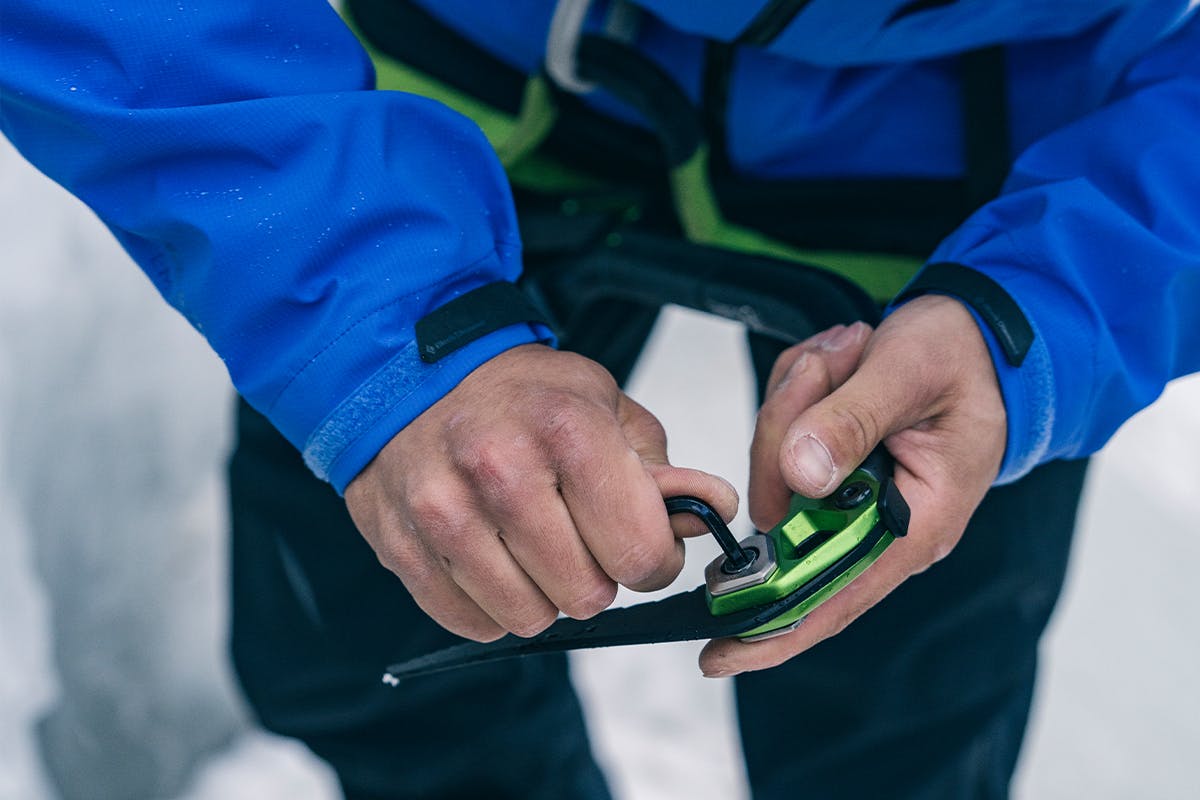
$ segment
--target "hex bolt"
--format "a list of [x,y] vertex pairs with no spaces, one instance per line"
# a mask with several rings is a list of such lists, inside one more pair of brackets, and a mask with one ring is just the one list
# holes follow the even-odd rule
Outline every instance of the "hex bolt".
[[844,486],[833,495],[833,504],[840,510],[851,510],[861,505],[872,497],[873,492],[869,484],[864,481],[855,481]]

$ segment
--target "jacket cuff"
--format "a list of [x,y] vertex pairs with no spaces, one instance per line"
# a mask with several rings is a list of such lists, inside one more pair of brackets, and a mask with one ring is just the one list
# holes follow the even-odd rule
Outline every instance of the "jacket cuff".
[[420,358],[415,316],[425,310],[449,304],[511,271],[515,248],[499,248],[456,277],[430,288],[395,297],[347,326],[299,369],[268,403],[247,394],[247,398],[302,454],[306,463],[316,476],[331,483],[339,493],[401,429],[448,393],[476,367],[514,346],[537,342],[554,345],[554,334],[546,325],[526,315],[520,322],[496,325],[485,334],[463,343],[432,363]]
[[431,364],[421,360],[415,338],[403,347],[318,424],[302,445],[305,464],[320,478],[329,481],[341,495],[350,482],[396,434],[455,387],[471,372],[486,361],[515,346],[536,342],[553,343],[553,336],[548,328],[540,324],[521,323],[508,326],[481,337]]

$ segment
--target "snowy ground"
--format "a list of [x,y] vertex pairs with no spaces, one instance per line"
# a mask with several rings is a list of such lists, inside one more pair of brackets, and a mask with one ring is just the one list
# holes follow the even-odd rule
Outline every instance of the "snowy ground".
[[[221,366],[186,325],[163,305],[94,219],[0,144],[0,554],[0,800],[167,798],[186,800],[318,800],[334,796],[329,774],[296,745],[255,731],[246,720],[223,653],[225,598],[221,464],[228,442],[230,394]],[[1200,746],[1200,633],[1189,570],[1200,562],[1196,517],[1200,509],[1200,381],[1177,383],[1155,409],[1134,419],[1096,462],[1067,593],[1045,646],[1046,668],[1016,794],[1030,798],[1200,798],[1200,779],[1189,760]],[[695,668],[696,645],[586,652],[573,661],[600,753],[623,800],[744,798],[728,683],[701,680]],[[700,386],[686,362],[744,365],[735,329],[688,315],[671,314],[635,379],[635,394],[667,422],[674,460],[734,477],[744,475],[751,422],[749,384]],[[695,547],[683,583],[694,586],[707,554]]]

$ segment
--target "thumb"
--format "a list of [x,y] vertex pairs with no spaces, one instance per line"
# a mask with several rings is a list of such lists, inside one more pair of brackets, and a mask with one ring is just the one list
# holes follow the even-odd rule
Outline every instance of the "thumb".
[[[737,491],[727,480],[704,471],[673,466],[668,459],[666,433],[652,413],[627,396],[622,395],[618,412],[624,434],[631,448],[636,452],[664,498],[683,495],[698,497],[708,503],[727,523],[736,516],[739,503]],[[707,529],[702,521],[690,516],[672,516],[669,523],[677,536],[685,537],[705,534]]]
[[869,346],[858,369],[840,388],[806,410],[793,421],[784,437],[780,452],[780,471],[784,480],[792,490],[806,497],[824,497],[840,484],[888,436],[912,426],[931,415],[939,390],[926,379],[930,371],[922,368],[919,354],[914,358],[911,348],[897,347],[895,339],[884,339]]

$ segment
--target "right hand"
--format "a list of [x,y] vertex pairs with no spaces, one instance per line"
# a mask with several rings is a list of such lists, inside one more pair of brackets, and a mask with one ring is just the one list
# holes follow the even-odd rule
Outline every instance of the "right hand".
[[683,516],[667,518],[663,497],[691,494],[707,501],[728,521],[736,514],[738,495],[726,481],[703,472],[673,467],[667,461],[665,432],[652,414],[622,393],[606,370],[587,358],[537,345],[523,345],[502,353],[474,370],[453,390],[397,434],[347,487],[344,498],[354,521],[383,564],[401,579],[420,607],[444,628],[467,638],[488,642],[508,632],[530,637],[550,626],[560,611],[579,620],[593,616],[612,603],[618,583],[636,590],[654,590],[670,583],[683,565],[683,544],[677,537],[705,532],[698,520]]

